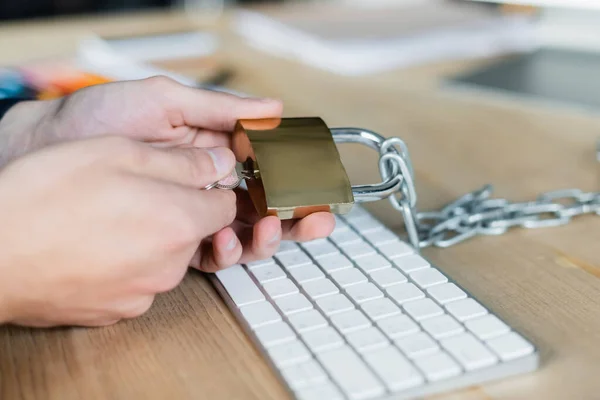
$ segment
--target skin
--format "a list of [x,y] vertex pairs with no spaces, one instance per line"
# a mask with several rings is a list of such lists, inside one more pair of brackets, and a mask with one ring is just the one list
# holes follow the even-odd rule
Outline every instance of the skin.
[[248,99],[185,87],[165,78],[152,79],[95,86],[55,101],[21,103],[10,110],[0,122],[0,164],[0,220],[4,221],[0,235],[0,322],[31,326],[79,325],[100,326],[139,316],[148,310],[156,294],[171,290],[179,284],[189,266],[208,272],[272,256],[283,239],[305,241],[327,236],[334,229],[335,219],[328,213],[317,213],[297,221],[281,221],[275,217],[259,218],[245,191],[198,190],[228,175],[235,165],[229,135],[237,119],[279,117],[282,112],[281,102],[268,99]]

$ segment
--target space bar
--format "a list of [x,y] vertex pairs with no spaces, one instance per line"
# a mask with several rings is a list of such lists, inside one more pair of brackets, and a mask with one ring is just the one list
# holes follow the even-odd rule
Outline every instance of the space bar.
[[217,277],[235,304],[239,307],[265,300],[265,297],[243,267],[239,265],[235,265],[226,269],[216,272]]

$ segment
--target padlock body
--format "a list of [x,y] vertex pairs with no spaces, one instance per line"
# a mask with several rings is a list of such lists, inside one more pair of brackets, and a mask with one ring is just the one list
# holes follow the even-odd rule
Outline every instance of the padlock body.
[[233,137],[233,150],[239,163],[243,164],[245,170],[255,171],[255,176],[247,181],[248,191],[260,216],[274,215],[281,219],[301,218],[318,211],[326,211],[338,214],[343,214],[349,211],[354,203],[351,185],[330,130],[321,118],[284,118],[282,119],[240,120],[236,125]]

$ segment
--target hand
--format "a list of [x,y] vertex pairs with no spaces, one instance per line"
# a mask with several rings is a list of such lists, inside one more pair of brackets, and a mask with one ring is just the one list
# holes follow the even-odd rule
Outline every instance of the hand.
[[[31,153],[6,166],[0,173],[0,244],[0,321],[33,326],[76,325],[91,326],[108,324],[140,315],[149,308],[156,294],[170,290],[180,282],[202,240],[230,225],[235,217],[235,195],[232,191],[198,189],[227,175],[234,166],[234,156],[228,148],[198,149],[157,149],[149,145],[118,137],[105,137],[68,142]],[[232,252],[222,233],[214,237],[213,247],[215,255],[225,257]]]

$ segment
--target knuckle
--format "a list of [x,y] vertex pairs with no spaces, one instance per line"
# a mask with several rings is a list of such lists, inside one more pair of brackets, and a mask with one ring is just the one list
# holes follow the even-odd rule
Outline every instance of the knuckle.
[[145,79],[145,83],[149,86],[156,89],[161,90],[163,90],[168,87],[173,85],[175,82],[174,80],[166,76],[162,75],[157,75],[159,76],[155,76],[148,78]]
[[146,313],[151,307],[154,301],[154,296],[149,296],[141,298],[137,301],[130,305],[127,309],[122,312],[122,318],[135,318],[140,316]]
[[166,229],[163,230],[164,246],[164,250],[170,253],[174,252],[178,252],[193,246],[197,245],[197,238],[198,232],[197,223],[186,213],[180,210],[176,210],[171,214],[170,223],[168,223]]
[[223,198],[222,203],[224,207],[224,219],[227,224],[231,224],[235,220],[237,211],[236,206],[236,196],[234,192],[229,190],[222,191]]

